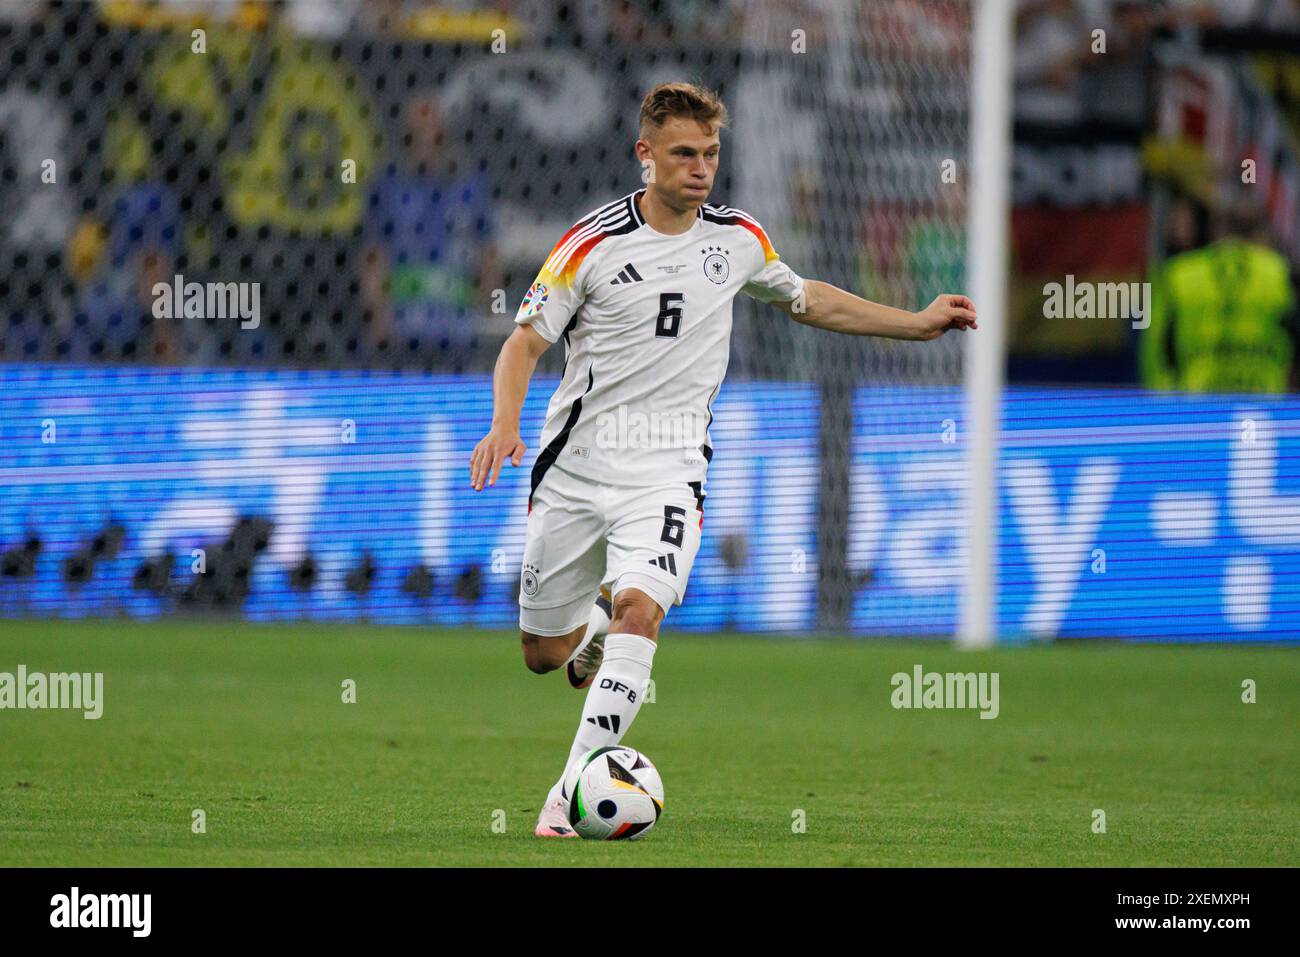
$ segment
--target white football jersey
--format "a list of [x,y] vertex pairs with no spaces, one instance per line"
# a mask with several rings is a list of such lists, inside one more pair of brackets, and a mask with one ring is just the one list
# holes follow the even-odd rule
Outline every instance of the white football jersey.
[[712,422],[711,406],[719,391],[729,362],[733,299],[742,291],[762,301],[792,301],[801,295],[804,281],[780,260],[760,224],[744,212],[722,205],[702,205],[691,228],[678,236],[659,233],[643,220],[637,202],[644,189],[591,212],[566,232],[547,259],[517,312],[515,323],[529,324],[549,342],[565,339],[566,359],[561,383],[550,400],[532,480],[533,491],[551,466],[605,484],[631,486],[679,481],[702,484],[713,449],[708,430]]

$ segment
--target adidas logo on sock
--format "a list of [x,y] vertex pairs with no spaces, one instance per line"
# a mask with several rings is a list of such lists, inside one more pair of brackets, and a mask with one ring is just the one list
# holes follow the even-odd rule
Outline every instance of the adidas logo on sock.
[[641,276],[637,272],[632,264],[628,263],[618,274],[611,284],[623,284],[643,281]]
[[656,565],[662,570],[666,570],[675,575],[677,571],[674,554],[670,553],[669,554],[658,556],[658,559],[649,559],[649,564]]
[[588,723],[596,724],[603,729],[617,733],[620,727],[620,715],[601,715],[593,717],[589,717],[585,719]]

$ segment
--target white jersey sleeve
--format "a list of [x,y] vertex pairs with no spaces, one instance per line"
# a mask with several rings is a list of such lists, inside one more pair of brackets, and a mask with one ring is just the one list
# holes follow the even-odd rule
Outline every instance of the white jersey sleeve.
[[558,340],[587,297],[583,282],[587,276],[582,270],[587,254],[601,234],[591,230],[589,219],[584,219],[569,230],[554,247],[522,301],[515,317],[516,324],[530,325],[547,341],[553,343]]
[[752,219],[744,223],[756,240],[755,254],[755,270],[743,287],[743,293],[763,302],[786,302],[796,300],[803,293],[803,279],[781,260],[761,226]]

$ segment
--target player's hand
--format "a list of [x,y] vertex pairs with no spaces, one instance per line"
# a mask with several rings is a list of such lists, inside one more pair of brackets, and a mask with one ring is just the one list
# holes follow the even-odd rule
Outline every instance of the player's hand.
[[918,338],[927,341],[935,339],[948,331],[957,330],[978,329],[974,304],[966,296],[945,294],[939,296],[925,309],[915,314],[918,320],[919,332]]
[[494,486],[505,461],[510,461],[515,468],[521,466],[526,447],[525,443],[521,440],[518,430],[495,426],[477,445],[471,454],[471,485],[477,491],[483,489],[485,480],[488,486]]

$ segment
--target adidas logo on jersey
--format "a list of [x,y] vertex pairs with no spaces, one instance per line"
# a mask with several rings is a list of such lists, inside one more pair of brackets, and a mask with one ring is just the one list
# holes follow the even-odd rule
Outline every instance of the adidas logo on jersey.
[[611,284],[623,284],[643,281],[642,277],[637,273],[632,263],[627,263],[623,269],[618,274],[616,278],[611,281]]
[[654,565],[675,575],[677,574],[675,559],[673,554],[660,555],[658,558],[649,560],[649,564]]
[[590,724],[597,725],[603,729],[618,733],[620,726],[620,716],[616,714],[612,715],[600,715],[593,717],[589,717],[585,719]]

